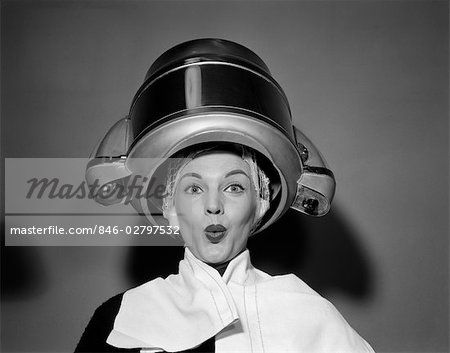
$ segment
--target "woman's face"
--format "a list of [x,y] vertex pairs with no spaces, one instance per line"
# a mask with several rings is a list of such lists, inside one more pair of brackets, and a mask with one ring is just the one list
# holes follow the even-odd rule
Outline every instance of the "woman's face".
[[242,158],[230,152],[212,152],[207,154],[203,154],[189,162],[179,173],[173,201],[168,211],[168,217],[170,225],[180,227],[180,232],[186,245],[197,258],[207,263],[219,263],[229,260],[245,248],[252,224],[255,220],[256,204],[256,195],[249,166]]

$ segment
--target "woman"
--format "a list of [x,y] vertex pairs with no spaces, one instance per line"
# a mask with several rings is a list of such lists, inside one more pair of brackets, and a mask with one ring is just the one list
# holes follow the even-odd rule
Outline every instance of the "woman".
[[[163,54],[150,69],[145,82],[135,97],[130,112],[131,119],[126,119],[105,138],[96,153],[97,157],[122,157],[114,160],[115,166],[103,161],[88,165],[87,180],[91,185],[95,176],[104,175],[99,169],[114,170],[111,177],[102,179],[106,188],[114,190],[119,185],[126,188],[132,175],[166,175],[166,192],[162,199],[134,199],[133,206],[154,222],[159,222],[150,211],[155,203],[170,227],[178,227],[185,244],[185,255],[179,266],[179,273],[163,279],[159,278],[132,289],[106,303],[97,310],[81,338],[77,351],[119,351],[128,349],[155,352],[178,352],[182,351],[217,352],[372,352],[371,348],[346,322],[333,306],[294,275],[272,276],[253,267],[246,246],[248,237],[267,227],[283,214],[289,206],[311,215],[321,215],[327,213],[334,191],[334,178],[310,142],[299,131],[292,128],[290,111],[283,92],[270,75],[266,66],[254,53],[235,43],[219,40],[206,39],[184,43]],[[142,163],[141,157],[173,157],[169,162],[153,161]],[[121,134],[125,136],[122,150],[109,147]],[[97,199],[103,203],[111,203],[124,199],[117,194],[107,200]],[[163,102],[164,93],[172,92],[170,103]],[[177,99],[182,100],[181,106],[177,106]],[[175,92],[183,93],[183,100]]]

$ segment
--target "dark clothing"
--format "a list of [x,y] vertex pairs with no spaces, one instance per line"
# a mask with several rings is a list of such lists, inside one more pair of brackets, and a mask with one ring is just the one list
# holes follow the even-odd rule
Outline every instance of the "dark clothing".
[[[96,309],[77,346],[75,352],[140,352],[139,348],[126,349],[124,348],[119,348],[109,345],[106,341],[111,331],[112,331],[115,319],[119,311],[124,292],[111,298]],[[215,352],[215,337],[212,337],[199,346],[182,352],[200,352],[204,353]],[[231,260],[230,260],[220,264],[211,264],[219,273],[222,276]]]
[[[115,352],[140,352],[139,348],[126,349],[124,348],[117,348],[106,343],[107,338],[112,330],[115,319],[120,307],[123,295],[122,293],[111,298],[95,310],[94,314],[86,328],[74,352]],[[182,352],[201,352],[206,353],[215,351],[215,338],[213,337],[199,346]],[[173,333],[176,334],[183,334],[181,333]]]

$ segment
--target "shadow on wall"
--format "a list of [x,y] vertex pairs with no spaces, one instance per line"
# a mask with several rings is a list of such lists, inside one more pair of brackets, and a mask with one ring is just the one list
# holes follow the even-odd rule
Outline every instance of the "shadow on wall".
[[301,215],[293,210],[289,210],[282,219],[249,242],[254,265],[271,274],[277,274],[294,273],[315,290],[325,296],[328,292],[337,290],[356,299],[366,299],[373,291],[373,273],[368,256],[364,252],[358,240],[359,236],[354,233],[335,207],[326,217],[317,218]]
[[[339,212],[335,207],[325,218],[315,218],[299,215],[296,211],[290,210],[281,219],[266,230],[250,238],[248,246],[250,250],[253,264],[262,270],[274,275],[279,274],[294,273],[314,289],[326,297],[328,292],[337,290],[356,299],[365,299],[372,293],[373,273],[368,256],[364,252],[358,241],[358,234],[354,234]],[[2,225],[2,239],[1,256],[2,260],[1,273],[2,280],[1,293],[2,300],[22,300],[37,295],[47,287],[48,283],[37,249],[33,247],[4,247],[4,225]],[[135,286],[158,277],[165,277],[178,271],[178,262],[182,259],[184,251],[183,247],[173,246],[171,247],[130,247],[125,271],[129,286]]]
[[30,298],[35,297],[45,291],[48,286],[48,278],[46,273],[43,269],[43,265],[41,260],[39,251],[36,247],[30,246],[5,247],[5,225],[3,221],[1,223],[1,247],[0,251],[1,265],[1,300],[5,301],[24,300]]
[[[358,300],[366,299],[372,293],[373,273],[369,260],[358,241],[358,234],[355,235],[335,208],[325,217],[315,218],[300,215],[295,210],[289,210],[281,219],[266,230],[250,238],[248,246],[251,253],[252,262],[256,267],[273,275],[279,274],[294,273],[315,290],[327,297],[327,292],[338,290]],[[184,251],[182,247],[135,247],[130,249],[127,267],[127,275],[131,284],[135,286],[158,277],[165,277],[178,271],[178,262],[182,259]]]

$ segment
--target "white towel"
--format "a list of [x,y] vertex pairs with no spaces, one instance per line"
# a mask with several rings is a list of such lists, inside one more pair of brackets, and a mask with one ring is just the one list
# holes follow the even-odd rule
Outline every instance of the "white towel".
[[373,352],[372,348],[352,329],[332,305],[294,275],[271,276],[253,267],[250,261],[249,251],[245,250],[230,262],[222,278],[216,270],[196,258],[186,247],[185,256],[179,265],[179,274],[170,276],[165,279],[158,278],[124,293],[120,309],[114,323],[114,327],[107,340],[108,344],[123,348],[143,348],[143,352],[169,351],[174,352],[194,348],[215,335],[216,352],[315,352],[328,353]]

